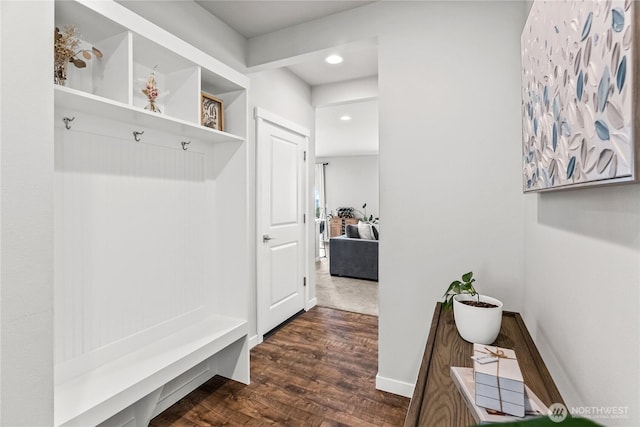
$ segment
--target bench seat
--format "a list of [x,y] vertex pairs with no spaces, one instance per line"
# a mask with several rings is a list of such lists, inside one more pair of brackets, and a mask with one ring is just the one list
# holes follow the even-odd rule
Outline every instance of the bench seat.
[[[132,352],[55,386],[55,426],[95,426],[162,388],[166,384],[195,366],[210,358],[240,340],[245,342],[240,344],[245,350],[237,358],[246,358],[246,372],[241,375],[248,383],[247,321],[225,316],[215,315],[207,318]],[[234,366],[239,360],[229,362]]]

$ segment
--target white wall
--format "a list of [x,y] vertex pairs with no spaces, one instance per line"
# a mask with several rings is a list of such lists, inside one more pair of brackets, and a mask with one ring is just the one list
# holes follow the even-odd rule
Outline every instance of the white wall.
[[311,103],[311,88],[297,76],[285,69],[274,69],[247,74],[251,81],[251,92],[250,107],[259,106],[310,129],[314,134],[314,113]]
[[[310,217],[313,217],[313,167],[315,160],[315,141],[313,136],[315,132],[315,119],[314,110],[311,104],[311,90],[309,86],[292,73],[285,69],[274,69],[249,74],[251,86],[249,104],[251,117],[255,107],[260,107],[310,130],[309,148],[307,154],[307,164],[309,165],[311,177],[308,184],[307,195],[307,211]],[[250,329],[249,334],[252,338],[257,332],[256,323],[256,287],[252,286],[253,291],[250,297]],[[313,222],[308,220],[308,254],[309,266],[315,259],[315,231]],[[255,171],[255,122],[251,119],[249,145],[254,149],[250,161],[252,165],[249,169]],[[308,274],[309,297],[306,305],[314,304],[315,296],[315,274]],[[255,199],[249,209],[255,222]],[[254,270],[253,275],[255,284],[256,278],[256,273]],[[255,185],[255,177],[251,182]],[[257,235],[254,229],[253,236]]]
[[640,425],[639,402],[640,371],[639,367],[640,303],[640,188],[635,185],[526,195],[525,235],[526,239],[525,263],[524,318],[568,405],[573,406],[612,406],[629,408],[628,418],[595,420],[606,425],[633,426]]
[[315,107],[320,107],[344,103],[349,103],[377,98],[378,94],[378,77],[374,76],[342,82],[325,84],[312,87],[312,102]]
[[[521,311],[523,234],[522,226],[523,210],[520,163],[519,35],[522,24],[519,3],[464,2],[444,3],[419,2],[388,13],[390,26],[380,37],[380,203],[386,231],[382,237],[380,251],[380,345],[379,376],[393,381],[414,384],[434,305],[451,281],[467,271],[474,271],[480,291],[502,299],[507,309]],[[416,232],[416,221],[420,222],[420,232]]]
[[358,217],[365,215],[361,205],[367,203],[366,213],[375,217],[379,217],[378,155],[369,155],[367,156],[331,157],[316,158],[316,163],[329,163],[325,167],[325,185],[327,212],[335,215],[338,207],[353,207],[359,212]]
[[53,424],[53,203],[53,86],[52,81],[53,57],[51,50],[53,43],[53,2],[35,2],[1,1],[0,6],[0,103],[0,184],[0,424],[4,426],[48,426]]

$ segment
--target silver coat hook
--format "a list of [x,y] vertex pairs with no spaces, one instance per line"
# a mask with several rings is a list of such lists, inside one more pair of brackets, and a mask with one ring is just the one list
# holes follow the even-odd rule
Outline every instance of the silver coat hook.
[[133,131],[134,140],[137,142],[141,141],[140,140],[140,136],[144,134],[144,131]]
[[75,116],[71,118],[65,117],[61,120],[63,120],[65,124],[65,128],[68,130],[72,128],[71,127],[69,123],[73,121],[75,118]]
[[188,145],[192,142],[190,141],[182,141],[181,143],[183,150],[187,151],[186,150],[188,149],[187,145]]

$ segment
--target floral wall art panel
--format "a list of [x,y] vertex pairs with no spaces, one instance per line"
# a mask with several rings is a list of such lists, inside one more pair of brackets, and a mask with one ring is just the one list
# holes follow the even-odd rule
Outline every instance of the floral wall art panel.
[[521,37],[522,58],[523,184],[524,192],[557,189],[586,185],[636,181],[636,150],[634,146],[635,82],[635,8],[634,1],[571,1],[552,0],[533,3]]

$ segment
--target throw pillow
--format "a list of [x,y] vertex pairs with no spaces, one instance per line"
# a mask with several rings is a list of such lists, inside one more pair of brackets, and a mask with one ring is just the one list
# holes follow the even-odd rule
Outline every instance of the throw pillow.
[[359,231],[357,225],[349,224],[345,226],[345,233],[347,238],[360,238]]
[[372,240],[374,239],[373,234],[371,230],[371,225],[367,223],[361,222],[359,222],[357,226],[359,235],[361,239],[365,239]]

